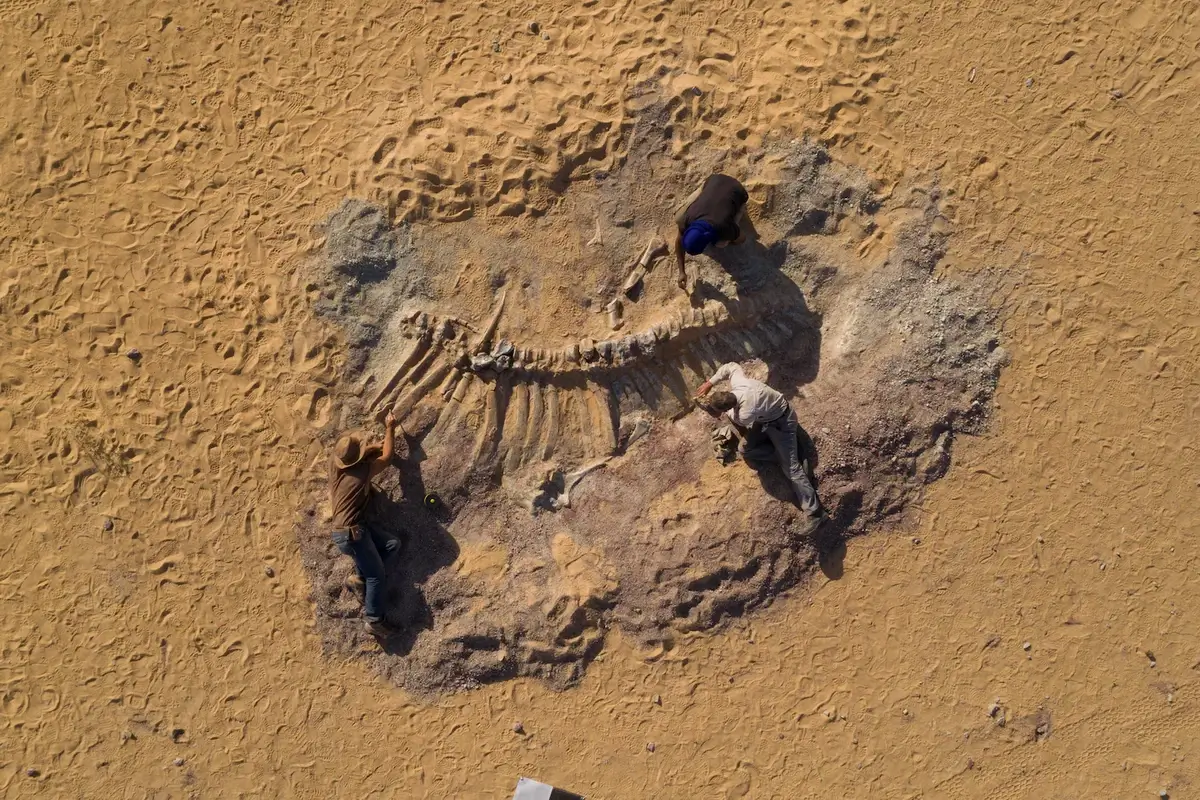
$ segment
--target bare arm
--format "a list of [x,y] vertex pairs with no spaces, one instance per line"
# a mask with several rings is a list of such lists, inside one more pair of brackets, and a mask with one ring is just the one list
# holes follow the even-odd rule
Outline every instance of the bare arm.
[[395,432],[396,420],[394,415],[390,410],[385,417],[385,435],[381,453],[371,464],[369,472],[371,479],[384,471],[391,464],[395,450]]
[[685,252],[683,246],[683,240],[682,233],[678,233],[675,242],[675,249],[678,271],[678,276],[677,283],[680,289],[686,290],[687,284],[687,277],[685,263]]

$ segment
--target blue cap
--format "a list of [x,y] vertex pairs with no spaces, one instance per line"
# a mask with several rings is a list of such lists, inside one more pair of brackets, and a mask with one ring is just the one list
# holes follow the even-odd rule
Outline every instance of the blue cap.
[[690,255],[699,255],[710,245],[717,241],[717,233],[711,224],[701,221],[697,221],[690,224],[683,234],[683,248]]

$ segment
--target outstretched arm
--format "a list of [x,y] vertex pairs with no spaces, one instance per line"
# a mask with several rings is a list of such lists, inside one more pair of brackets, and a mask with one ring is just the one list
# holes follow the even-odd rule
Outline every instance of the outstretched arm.
[[736,373],[741,373],[741,366],[733,361],[722,365],[711,378],[702,383],[697,392],[697,397],[703,397],[711,391],[713,384],[730,378]]
[[721,365],[707,383],[710,385],[730,378],[736,374],[741,373],[741,366],[734,361]]
[[675,242],[675,249],[678,271],[677,285],[681,290],[686,290],[687,284],[687,277],[685,263],[685,252],[683,246],[683,240],[682,233],[677,235]]
[[395,433],[396,419],[393,412],[389,411],[385,418],[385,435],[381,453],[370,466],[370,477],[374,477],[379,474],[391,464],[395,451]]

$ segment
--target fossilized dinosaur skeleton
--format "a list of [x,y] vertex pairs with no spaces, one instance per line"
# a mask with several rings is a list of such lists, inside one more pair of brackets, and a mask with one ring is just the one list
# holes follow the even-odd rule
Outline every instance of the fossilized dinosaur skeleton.
[[610,455],[622,449],[622,422],[630,415],[674,417],[691,410],[693,391],[724,362],[763,356],[795,346],[797,334],[813,331],[814,321],[799,290],[762,292],[753,297],[707,300],[703,305],[679,311],[641,332],[598,342],[587,338],[554,350],[515,345],[509,369],[474,372],[470,357],[490,348],[505,304],[501,295],[491,317],[475,336],[468,337],[469,327],[458,320],[415,311],[404,320],[401,330],[412,341],[395,371],[367,407],[378,415],[390,408],[402,422],[427,399],[439,401],[436,421],[427,431],[434,437],[465,421],[476,433],[473,463],[479,467],[494,465],[504,472],[551,459],[575,463]]

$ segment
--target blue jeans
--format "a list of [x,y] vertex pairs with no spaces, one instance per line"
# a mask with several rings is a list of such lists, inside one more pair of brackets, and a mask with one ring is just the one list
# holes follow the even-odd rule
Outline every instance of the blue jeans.
[[368,621],[381,621],[383,617],[383,604],[386,585],[386,570],[384,558],[389,561],[400,549],[400,539],[379,533],[364,524],[358,527],[360,535],[357,540],[351,538],[349,530],[333,530],[332,535],[333,541],[340,551],[354,560],[357,570],[365,585],[364,616]]

